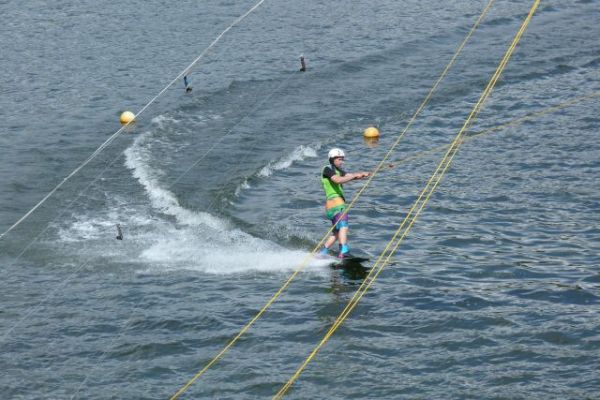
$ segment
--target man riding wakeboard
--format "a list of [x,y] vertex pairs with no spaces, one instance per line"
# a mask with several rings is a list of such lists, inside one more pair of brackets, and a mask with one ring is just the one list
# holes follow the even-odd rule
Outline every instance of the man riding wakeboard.
[[345,158],[344,152],[338,148],[333,148],[328,152],[329,165],[323,167],[321,175],[321,182],[326,195],[326,212],[327,218],[331,221],[334,226],[332,234],[326,241],[323,249],[321,249],[321,254],[328,254],[329,250],[336,240],[339,241],[340,249],[338,257],[342,259],[348,256],[349,250],[347,243],[348,227],[348,214],[344,212],[346,206],[344,194],[342,185],[347,182],[368,177],[371,173],[367,172],[348,173],[342,169]]

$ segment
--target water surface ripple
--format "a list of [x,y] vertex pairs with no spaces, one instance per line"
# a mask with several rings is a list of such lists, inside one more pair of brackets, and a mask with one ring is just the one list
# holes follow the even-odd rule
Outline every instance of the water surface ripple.
[[[335,1],[327,2],[267,2],[225,37],[189,75],[194,91],[186,96],[182,84],[169,90],[126,135],[122,136],[22,225],[0,242],[0,393],[6,398],[167,399],[201,368],[250,320],[327,230],[318,175],[331,145],[345,149],[348,170],[372,169],[389,148],[483,8],[486,1]],[[289,392],[289,398],[488,399],[594,399],[600,392],[600,257],[600,150],[598,97],[465,142],[437,192],[386,270]],[[8,228],[113,133],[121,110],[138,110],[254,2],[176,3],[136,1],[116,4],[86,0],[72,4],[3,3],[0,110],[0,231]],[[382,251],[442,155],[440,151],[401,161],[408,157],[449,143],[464,121],[527,12],[530,2],[497,1],[431,102],[389,161],[396,166],[381,173],[350,214],[351,248],[376,256]],[[313,261],[239,343],[186,393],[185,398],[271,398],[322,337],[360,284],[360,279]],[[600,12],[597,1],[543,1],[497,87],[470,132],[493,128],[521,116],[600,90]],[[372,123],[383,131],[378,147],[367,147],[360,132]],[[309,70],[297,73],[299,54],[305,54]],[[117,222],[124,228],[124,241],[115,240]],[[359,186],[350,182],[346,187],[351,196]]]

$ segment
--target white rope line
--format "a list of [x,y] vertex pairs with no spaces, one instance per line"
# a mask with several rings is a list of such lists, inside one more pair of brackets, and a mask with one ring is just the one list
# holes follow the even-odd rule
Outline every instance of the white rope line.
[[[281,83],[267,96],[258,103],[233,126],[198,159],[172,182],[167,188],[170,189],[176,184],[188,173],[203,159],[227,136],[245,120],[256,111],[269,99],[285,85],[297,73],[294,73],[287,78]],[[35,242],[49,229],[49,225],[61,218],[73,205],[106,171],[124,154],[121,153],[111,161],[85,188],[78,193],[75,199],[71,201],[63,211],[49,223],[46,226],[41,232],[37,234],[19,254],[15,258],[9,267],[13,266],[33,244]],[[210,203],[207,209],[211,209],[214,203]]]
[[[13,331],[32,315],[39,310],[40,307],[55,295],[58,289],[65,287],[67,283],[69,283],[75,275],[78,272],[90,262],[92,258],[90,258],[79,265],[67,278],[62,281],[60,285],[52,291],[42,300],[35,306],[28,309],[23,317],[19,320],[10,328],[6,331],[0,340],[0,345],[5,342]],[[46,226],[41,232],[37,234],[35,238],[30,241],[28,245],[24,248],[7,268],[14,266],[22,256],[49,228],[51,224],[63,216],[90,187],[124,154],[121,153],[116,157],[82,190],[78,194],[60,214],[49,223]],[[50,318],[46,318],[44,321],[48,320]]]
[[[88,164],[101,152],[131,124],[130,121],[119,129],[113,134],[103,143],[81,164],[76,168],[24,215],[4,232],[0,236],[0,240],[11,231],[18,226],[51,197],[59,189],[70,179]],[[135,114],[134,120],[140,115],[175,83],[183,76],[187,74],[192,67],[201,60],[207,52],[211,50],[226,33],[233,27],[244,19],[262,4],[266,0],[260,0],[249,10],[244,14],[238,18],[223,31],[219,34],[215,40],[195,59],[166,86]]]
[[[33,244],[37,240],[49,229],[51,223],[54,222],[64,215],[83,194],[120,158],[124,155],[120,152],[84,189],[79,192],[76,198],[69,203],[69,205],[40,232],[36,236],[18,255],[10,266],[13,266],[20,258]],[[260,101],[248,112],[232,127],[222,136],[219,142],[228,135],[248,117],[255,112],[268,100],[284,86],[288,83],[291,78],[297,75],[297,73],[293,73],[279,84],[279,85]],[[40,306],[54,296],[57,290],[54,290],[43,300],[35,306],[31,308],[26,312],[25,316],[15,323],[12,327],[8,329],[0,340],[0,345],[9,337],[11,332],[38,310]],[[215,145],[206,152],[174,181],[168,186],[169,190],[203,158],[214,149]],[[60,286],[63,287],[76,275],[72,272]],[[91,257],[75,269],[76,272],[91,262]],[[213,200],[206,209],[209,210],[215,205]]]
[[[231,133],[249,116],[255,112],[268,100],[283,87],[287,84],[290,79],[298,74],[297,70],[296,72],[292,74],[281,83],[270,93],[258,103],[220,138],[218,141],[193,163],[168,186],[169,190],[177,183],[199,163],[203,159],[227,136]],[[123,336],[135,315],[141,300],[140,298],[132,307],[134,310],[128,320],[124,323],[119,335],[115,337],[102,353],[95,367],[86,375],[84,379],[76,389],[74,394],[72,395],[71,400],[78,398],[81,390],[102,360],[106,357],[106,355],[116,342],[119,339]],[[206,209],[209,210],[213,208],[217,199],[213,199]],[[221,188],[221,192],[224,189],[225,185]],[[248,153],[244,158],[244,160],[248,157]]]
[[59,215],[54,218],[53,220],[46,224],[45,228],[36,235],[23,249],[17,256],[13,259],[11,264],[4,268],[5,270],[14,266],[27,250],[49,229],[51,225],[61,218],[66,212],[70,210],[73,206],[81,197],[84,194],[99,180],[106,171],[112,167],[117,160],[123,156],[123,153],[121,152],[99,173],[95,176],[93,180],[77,194],[77,195],[67,206],[63,208]]
[[4,232],[0,235],[0,239],[19,225],[26,219],[38,208],[44,203],[60,188],[71,178],[75,175],[90,162],[103,150],[130,124],[128,123],[122,127],[101,145],[98,149],[73,171],[66,177],[53,189],[29,211],[10,227]]
[[[118,336],[115,337],[102,353],[96,364],[85,377],[71,397],[72,400],[78,398],[81,390],[102,360],[104,360],[109,350],[113,348],[114,344],[123,336],[125,332],[139,308],[142,298],[140,298],[132,307],[133,311],[129,318],[123,325]],[[293,77],[297,75],[297,73],[293,73],[281,83],[245,115],[221,137],[220,141],[229,134],[249,116],[255,112],[269,99],[276,93]],[[187,169],[174,181],[167,187],[170,189],[185,175],[195,167],[215,146],[213,146],[206,152]],[[212,209],[215,204],[216,200],[215,198],[206,208],[207,211]]]
[[[255,112],[269,99],[287,83],[297,73],[294,73],[287,78],[281,83],[267,96],[258,103],[221,137],[198,159],[172,182],[167,188],[170,189],[176,184],[216,147],[219,143],[244,121],[244,120]],[[41,232],[37,234],[19,254],[15,258],[9,267],[13,266],[40,236],[48,230],[50,225],[55,222],[64,215],[83,194],[123,155],[123,153],[121,153],[111,161],[83,190],[79,192],[75,199],[71,201],[63,211],[48,224],[46,226]],[[208,208],[209,210],[212,206],[212,202]]]
[[[167,187],[171,189],[182,177],[188,173],[204,158],[228,135],[248,117],[255,112],[268,100],[277,92],[288,83],[291,78],[297,75],[297,72],[292,74],[282,82],[245,115],[232,127],[207,151]],[[213,47],[224,34],[262,4],[265,0],[261,0],[251,9],[247,13],[240,17],[235,21],[215,39],[207,49],[198,57],[164,89],[147,104],[136,116],[140,115],[145,109],[178,80],[189,71],[192,66],[197,63],[208,50]],[[55,295],[58,290],[66,285],[84,266],[88,265],[91,259],[84,261],[73,273],[72,272],[62,284],[57,287],[41,301],[35,306],[28,310],[25,316],[6,332],[0,343],[7,339],[10,333],[41,308],[42,305]],[[122,152],[116,157],[102,170],[89,185],[79,193],[76,199],[72,201],[62,213],[52,221],[55,221],[67,211],[83,193],[84,193],[122,156]],[[112,348],[115,342],[122,337],[135,315],[135,310],[141,301],[140,299],[133,307],[134,311],[122,327],[120,334],[113,338],[106,350],[101,353],[100,360],[104,359],[107,353],[109,348]],[[98,149],[90,157],[85,164],[89,163],[92,159],[96,156],[130,124],[128,123],[121,128]],[[75,392],[71,398],[77,398],[82,388],[86,383],[93,372],[93,368],[76,389]],[[17,257],[16,262],[28,249],[50,226],[46,226],[46,228],[36,236]],[[18,225],[20,221],[0,236],[0,238]],[[63,180],[59,186],[55,188],[54,192],[67,180],[71,177],[69,176]],[[209,205],[208,210],[214,206],[215,199]],[[82,164],[78,170],[73,172],[73,175],[86,165]],[[46,199],[45,199],[34,208],[39,207]],[[54,193],[49,193],[48,198]],[[26,219],[28,214],[21,219]],[[29,214],[36,210],[32,209]]]
[[247,113],[234,125],[223,135],[202,155],[171,183],[168,187],[170,189],[184,177],[188,173],[201,161],[219,144],[230,134],[243,122],[251,115],[261,108],[261,106],[283,87],[291,78],[297,75],[297,71],[283,81],[270,93],[259,102]]
[[[290,79],[298,74],[299,70],[291,75],[259,103],[237,123],[220,138],[213,146],[178,177],[173,182],[168,188],[170,189],[173,186],[198,164],[201,160],[205,158],[208,153],[214,149],[217,145],[249,116],[259,109],[259,107],[283,87]],[[218,199],[214,198],[205,209],[207,210],[212,209]],[[237,163],[241,166],[248,157],[251,151],[247,151],[246,155]],[[342,14],[337,14],[337,17],[330,23],[335,26],[338,20],[342,18]],[[223,185],[217,193],[222,194],[227,185]],[[303,40],[302,50],[301,54],[304,54],[305,44]],[[241,172],[241,167],[236,170],[236,172]],[[256,145],[250,149],[255,149]]]
[[[128,123],[123,126],[109,138],[81,164],[27,213],[5,232],[0,235],[0,239],[16,227],[38,208],[48,199],[67,181],[76,174],[97,156],[121,133],[125,130],[130,123]],[[136,115],[136,117],[142,113],[145,109],[157,99],[171,86],[182,77],[186,73],[213,47],[214,47],[221,37],[234,26],[241,21],[266,0],[261,0],[247,12],[236,20],[227,28],[181,73],[173,80],[143,108]],[[8,338],[13,331],[32,315],[39,310],[40,307],[55,295],[58,290],[63,287],[86,265],[92,260],[85,261],[58,286],[35,306],[29,309],[24,316],[5,332],[0,341],[1,344]],[[56,221],[60,217],[73,206],[73,205],[119,158],[124,154],[120,153],[86,186],[52,222]],[[227,135],[233,131],[242,121],[255,111],[290,79],[294,74],[289,77],[284,81],[280,85],[249,112],[221,138],[217,144]],[[49,229],[50,224],[47,224],[45,228],[20,252],[11,265],[14,265],[39,237]],[[171,187],[193,168],[196,164],[216,147],[216,143],[198,160],[172,183],[169,187]]]
[[[83,263],[43,299],[27,311],[25,315],[10,328],[8,329],[0,340],[0,343],[5,342],[13,331],[21,325],[26,320],[34,314],[49,300],[54,297],[56,293],[70,282],[77,273],[90,263],[90,258]],[[250,115],[254,112],[286,84],[296,74],[294,73],[280,84],[262,100],[227,132],[226,135],[230,133]],[[111,349],[116,341],[122,337],[132,320],[136,314],[135,310],[139,310],[140,300],[133,306],[134,311],[124,324],[120,334],[114,337],[112,341],[102,353],[99,360],[103,360],[106,356],[107,352]],[[75,203],[77,199],[91,187],[101,176],[107,170],[123,155],[121,153],[111,161],[96,177],[90,184],[79,193],[76,199],[72,201],[69,205],[54,221],[59,218]],[[80,384],[71,398],[77,398],[82,388],[88,380],[94,369],[86,375],[84,379]],[[33,242],[39,238],[48,228],[48,225],[43,231],[39,233],[19,255],[15,261],[26,252]],[[197,161],[176,180],[179,180],[197,164]],[[178,181],[174,181],[168,188],[172,187]],[[205,157],[212,149],[212,148],[201,157]],[[212,208],[214,201],[207,208]]]

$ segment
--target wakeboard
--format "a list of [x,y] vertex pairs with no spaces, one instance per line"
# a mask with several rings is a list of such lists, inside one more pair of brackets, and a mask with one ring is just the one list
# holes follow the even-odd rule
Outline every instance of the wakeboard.
[[370,268],[366,263],[369,261],[369,258],[361,255],[352,255],[342,258],[344,259],[335,258],[330,265],[333,269],[341,271],[342,275],[350,279],[363,279],[369,274]]
[[338,266],[345,267],[343,266],[361,265],[369,261],[368,257],[357,256],[351,255],[352,256],[348,256],[341,259],[340,258],[336,258],[332,261],[332,265],[334,266]]
[[363,272],[368,272],[369,268],[365,266],[369,259],[367,256],[359,253],[355,253],[344,256],[346,257],[340,259],[336,253],[335,257],[331,257],[331,263],[330,265],[332,268],[341,270],[345,273],[349,273],[353,275],[362,275]]

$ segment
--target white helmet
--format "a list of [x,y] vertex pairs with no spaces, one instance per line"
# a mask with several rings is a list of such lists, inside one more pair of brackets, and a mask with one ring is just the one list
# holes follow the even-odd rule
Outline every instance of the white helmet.
[[341,149],[337,148],[334,148],[330,150],[328,154],[328,157],[330,160],[337,157],[345,157],[345,153]]

